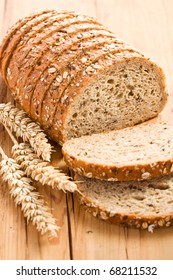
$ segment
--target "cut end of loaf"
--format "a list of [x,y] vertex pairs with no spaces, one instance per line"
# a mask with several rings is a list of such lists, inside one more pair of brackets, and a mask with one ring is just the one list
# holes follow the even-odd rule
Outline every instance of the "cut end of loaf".
[[88,210],[96,217],[114,224],[121,224],[127,226],[144,229],[148,229],[148,231],[153,231],[153,229],[160,227],[168,227],[172,225],[173,217],[173,211],[172,213],[173,205],[172,195],[173,189],[173,178],[169,176],[158,179],[150,180],[152,181],[138,182],[134,181],[129,183],[101,181],[94,179],[90,179],[80,176],[76,176],[75,179],[79,181],[78,186],[80,193],[80,199],[82,204],[86,205]]
[[155,117],[161,112],[165,105],[167,100],[167,93],[165,87],[165,78],[163,72],[157,65],[142,57],[141,58],[137,57],[138,58],[127,59],[127,58],[106,69],[99,74],[89,85],[82,90],[81,94],[74,97],[74,101],[71,106],[71,110],[66,121],[66,138],[67,139],[79,137],[82,135],[89,135],[96,133],[118,129],[140,123]]
[[146,122],[139,125],[105,133],[94,134],[89,136],[84,136],[67,141],[63,146],[63,154],[67,165],[79,174],[91,178],[104,179],[118,181],[126,181],[150,179],[164,175],[169,174],[173,172],[173,150],[172,152],[173,141],[172,137],[173,133],[173,126],[162,122],[150,123]]

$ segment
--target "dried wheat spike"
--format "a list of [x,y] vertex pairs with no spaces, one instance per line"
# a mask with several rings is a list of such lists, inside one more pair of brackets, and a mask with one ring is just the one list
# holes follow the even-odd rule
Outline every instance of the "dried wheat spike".
[[15,132],[16,136],[22,138],[24,142],[29,142],[38,156],[41,156],[44,160],[49,161],[50,161],[52,148],[45,134],[38,124],[34,122],[28,117],[24,111],[17,108],[13,105],[10,103],[6,103],[8,104],[1,103],[0,106],[0,122],[7,127],[9,127],[12,132]]
[[31,184],[31,179],[27,178],[24,173],[21,169],[20,165],[17,164],[15,160],[11,158],[5,157],[0,164],[0,173],[4,181],[8,183],[10,190],[10,195],[14,198],[16,205],[21,205],[22,210],[27,220],[27,222],[32,221],[33,224],[41,234],[47,233],[49,238],[53,238],[57,236],[57,232],[60,228],[56,225],[55,220],[50,212],[48,208],[45,204],[43,199],[41,198],[39,194]]
[[33,149],[26,143],[21,143],[13,146],[12,151],[13,156],[17,163],[21,165],[22,169],[25,171],[26,175],[37,181],[44,185],[48,185],[55,189],[57,189],[65,191],[73,192],[78,189],[77,188],[76,184],[72,181],[69,180],[70,178],[59,170],[51,165],[47,162],[41,159],[35,154]]

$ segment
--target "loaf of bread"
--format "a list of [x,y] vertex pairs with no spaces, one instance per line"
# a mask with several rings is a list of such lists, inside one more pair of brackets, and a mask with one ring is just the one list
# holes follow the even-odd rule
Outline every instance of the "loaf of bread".
[[168,227],[172,225],[173,221],[173,201],[172,197],[173,191],[173,177],[168,175],[164,177],[140,182],[136,181],[126,182],[110,182],[106,180],[100,181],[102,180],[92,179],[76,175],[77,184],[80,192],[79,197],[82,204],[86,206],[86,210],[92,213],[96,217],[114,224],[119,224],[136,228],[147,229],[151,232],[156,228],[161,227]]
[[11,91],[15,99],[31,118],[39,123],[48,135],[62,145],[66,140],[84,135],[114,130],[141,123],[158,115],[164,107],[167,100],[167,94],[164,75],[162,69],[149,59],[144,57],[141,53],[120,40],[109,30],[93,18],[66,11],[59,12],[55,11],[45,11],[32,15],[17,22],[9,31],[2,43],[0,50],[0,69],[3,77]]
[[150,123],[146,122],[141,124],[126,128],[105,133],[102,133],[85,136],[68,140],[62,147],[64,158],[68,166],[74,170],[78,174],[91,178],[103,179],[119,181],[142,180],[149,179],[172,173],[173,173],[173,126],[162,122]]

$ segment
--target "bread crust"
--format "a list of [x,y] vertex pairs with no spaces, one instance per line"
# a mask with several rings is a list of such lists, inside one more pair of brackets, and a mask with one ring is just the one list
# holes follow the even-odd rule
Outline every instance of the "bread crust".
[[[40,57],[42,57],[45,51],[44,47],[50,48],[47,44],[45,39],[54,32],[56,32],[56,31],[49,29],[48,34],[46,32],[46,35],[39,37],[38,34],[39,33],[43,30],[44,34],[45,32],[45,28],[47,28],[53,24],[57,20],[58,16],[57,15],[53,22],[51,17],[55,18],[54,14],[51,15],[45,22],[45,20],[36,26],[32,26],[34,27],[34,32],[31,28],[30,32],[26,33],[26,37],[24,35],[19,44],[13,52],[13,55],[9,61],[7,67],[7,73],[9,73],[12,75],[7,76],[7,79],[11,87],[11,88],[18,87],[18,78],[21,74],[23,71],[23,67],[26,71],[26,65],[34,65],[34,63],[33,59],[35,58],[35,54],[37,54],[37,59],[39,59],[38,50],[39,52],[39,42],[42,42],[42,46],[40,49],[40,53],[41,51]],[[69,14],[65,15],[65,13],[63,19],[69,18]]]
[[[76,14],[73,13],[61,12],[57,13],[54,13],[44,21],[42,21],[39,25],[35,26],[32,26],[31,30],[24,35],[21,39],[20,44],[22,44],[22,48],[19,44],[19,47],[15,49],[15,53],[14,51],[12,57],[11,62],[13,61],[11,68],[9,64],[8,69],[11,74],[12,73],[13,78],[12,81],[19,80],[15,77],[18,77],[24,70],[24,75],[25,73],[27,68],[29,72],[29,67],[30,65],[34,66],[34,62],[35,56],[27,56],[27,54],[41,43],[40,49],[41,55],[43,58],[44,56],[44,51],[45,53],[44,46],[46,46],[47,48],[46,39],[48,38],[52,39],[53,34],[54,34],[63,28],[70,26],[71,26],[71,22],[74,23],[78,21],[79,21]],[[17,84],[13,85],[11,81],[11,87],[14,86],[19,87],[21,86]],[[91,21],[91,19],[86,17],[85,16],[83,20],[87,20]],[[52,42],[56,43],[54,37]],[[100,26],[102,24],[96,24]],[[38,36],[38,33],[40,33],[40,36]],[[23,81],[23,78],[21,78],[21,81]],[[22,51],[24,49],[24,54]],[[50,46],[48,46],[49,50]],[[38,54],[37,57],[39,59]],[[25,47],[26,44],[26,48],[23,47]]]
[[4,51],[6,50],[7,46],[12,39],[13,39],[13,35],[15,35],[15,33],[19,31],[21,27],[23,27],[25,24],[26,23],[37,16],[38,15],[46,13],[48,13],[51,11],[49,10],[45,11],[43,11],[37,14],[34,13],[24,18],[20,19],[13,25],[9,29],[2,42],[0,48],[0,59],[2,59],[4,55]]
[[[41,121],[46,127],[50,127],[52,124],[54,111],[55,111],[56,104],[63,92],[77,75],[77,71],[73,71],[73,73],[68,75],[68,80],[64,81],[64,85],[62,87],[63,77],[63,73],[66,72],[71,73],[71,71],[75,66],[76,61],[80,62],[82,59],[81,68],[82,70],[85,66],[90,64],[92,56],[99,58],[100,56],[104,56],[106,52],[103,47],[107,47],[117,41],[115,38],[102,35],[98,34],[97,37],[94,36],[87,39],[87,37],[82,40],[78,41],[78,43],[72,46],[72,48],[68,51],[72,53],[72,55],[69,53],[62,55],[58,56],[57,61],[58,66],[62,64],[62,67],[57,69],[57,73],[49,84],[46,91],[43,96],[42,101],[39,105],[41,114],[40,115]],[[84,46],[84,41],[89,39],[92,43],[93,40],[93,47]],[[95,43],[98,38],[101,37],[106,40],[101,43],[96,45]],[[125,44],[118,42],[117,44],[117,48],[120,47],[124,48]],[[82,50],[79,46],[82,42]],[[67,62],[66,58],[71,57]],[[94,35],[95,30],[91,31]],[[75,50],[79,48],[79,51]],[[62,62],[65,61],[65,64]],[[46,104],[46,106],[43,105]],[[74,51],[74,56],[73,54]]]
[[71,168],[77,173],[83,176],[90,178],[94,178],[102,180],[115,181],[143,181],[145,177],[145,179],[150,179],[160,177],[164,175],[168,175],[172,173],[173,167],[173,159],[171,158],[165,161],[157,161],[154,165],[153,163],[140,165],[138,164],[130,166],[125,166],[125,165],[121,167],[115,166],[116,165],[112,166],[111,165],[107,166],[99,164],[94,164],[86,163],[86,162],[75,158],[67,153],[65,149],[63,149],[63,153],[66,164]]
[[[22,72],[22,68],[20,74],[20,79],[18,79],[17,90],[18,88],[18,95],[20,98],[19,102],[23,103],[22,104],[22,105],[28,114],[30,111],[30,104],[29,105],[28,101],[30,102],[30,93],[32,97],[32,90],[30,91],[24,90],[26,89],[32,84],[34,89],[36,87],[41,75],[46,68],[53,63],[56,58],[56,54],[55,53],[51,54],[52,57],[50,59],[50,55],[44,55],[42,53],[42,60],[45,56],[47,63],[42,63],[39,65],[35,67],[35,64],[37,60],[36,58],[35,61],[31,63],[29,59],[28,62],[28,64],[25,64]],[[26,100],[25,98],[26,95]],[[34,115],[34,110],[33,113]]]
[[17,47],[17,46],[20,42],[22,36],[28,31],[32,28],[32,26],[40,22],[45,19],[49,18],[49,14],[43,15],[45,14],[40,14],[38,19],[36,15],[36,17],[33,17],[33,18],[29,25],[27,24],[26,24],[20,28],[20,30],[14,34],[12,38],[4,51],[4,54],[2,59],[1,60],[1,71],[6,82],[7,82],[6,76],[6,72],[7,70],[8,64],[13,54],[13,53]]
[[[59,92],[62,92],[61,87],[66,87],[66,83],[70,83],[71,79],[70,75],[66,77],[65,76],[65,72],[69,73],[70,71],[74,76],[77,71],[76,69],[69,69],[69,65],[75,64],[76,59],[79,63],[81,58],[81,57],[85,55],[87,57],[84,53],[95,51],[102,46],[113,42],[107,37],[101,36],[97,36],[97,38],[93,38],[93,40],[90,36],[87,40],[86,37],[84,40],[80,42],[82,44],[83,48],[78,48],[78,50],[74,50],[69,49],[67,52],[65,51],[64,55],[59,56],[51,63],[51,67],[53,67],[57,70],[53,73],[51,73],[47,76],[47,74],[50,68],[49,64],[48,66],[42,74],[44,81],[46,81],[47,87],[43,90],[42,86],[43,82],[42,81],[38,81],[36,88],[33,95],[32,94],[30,112],[34,112],[32,113],[34,114],[30,116],[37,120],[42,122],[41,117],[42,104],[45,96],[46,92],[50,92],[49,88],[55,79],[57,75],[61,77],[62,77],[62,81],[59,86],[57,92],[57,96],[56,98],[58,102],[59,96]],[[77,47],[78,43],[71,45],[71,47],[73,48]],[[38,114],[36,114],[37,109],[36,108],[38,105]],[[42,94],[37,94],[39,93],[42,88]],[[46,101],[46,106],[48,106],[47,102]]]

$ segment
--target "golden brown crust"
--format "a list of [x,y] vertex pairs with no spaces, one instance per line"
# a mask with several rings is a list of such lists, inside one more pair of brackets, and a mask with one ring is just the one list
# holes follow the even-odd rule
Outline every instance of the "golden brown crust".
[[132,181],[136,180],[138,181],[146,179],[150,179],[163,176],[172,173],[173,167],[173,159],[169,159],[164,161],[159,161],[154,164],[146,164],[138,165],[140,164],[119,167],[114,165],[115,166],[106,166],[101,164],[87,163],[85,161],[77,159],[69,155],[63,147],[63,151],[64,159],[67,165],[68,166],[73,169],[76,173],[84,176],[90,178],[96,178],[101,180],[118,181]]
[[47,14],[45,15],[40,13],[39,17],[37,19],[37,16],[33,18],[30,22],[21,27],[19,31],[15,33],[12,39],[9,43],[4,51],[4,54],[1,63],[1,71],[5,80],[6,80],[6,73],[8,65],[9,62],[13,54],[13,52],[16,48],[20,41],[23,35],[30,30],[30,28],[41,21],[49,17],[49,14]]
[[[33,85],[33,89],[30,93],[28,91],[27,96],[28,99],[25,101],[21,95],[21,99],[23,99],[23,105],[26,110],[30,111],[30,104],[31,98],[34,102],[35,96],[37,96],[37,92],[33,97],[33,91],[35,88],[39,88],[39,83],[41,83],[41,92],[39,92],[39,96],[41,99],[41,94],[44,95],[44,93],[47,89],[47,86],[48,88],[50,83],[48,80],[48,76],[52,81],[56,75],[58,70],[60,66],[60,63],[57,64],[57,60],[60,55],[59,53],[57,54],[53,52],[53,48],[51,48],[51,50],[41,57],[39,65],[36,68],[36,65],[32,71],[32,67],[28,74],[27,78],[25,78],[23,83],[19,85],[21,88],[23,84],[23,87],[27,88],[27,84],[28,86],[31,84]],[[61,59],[65,64],[65,60],[71,54],[67,54],[66,57],[63,57],[63,53],[61,53]],[[53,70],[49,73],[48,71],[51,71],[50,67],[51,68],[55,68],[54,65],[56,65],[56,69],[57,71],[53,72]],[[26,95],[25,91],[24,90],[21,94]],[[34,110],[33,113],[34,115]]]
[[[63,81],[63,76],[65,72],[69,70],[69,65],[77,58],[79,59],[84,52],[85,50],[89,49],[93,50],[98,48],[96,47],[103,45],[107,42],[111,41],[111,38],[105,37],[101,35],[94,38],[90,36],[88,38],[84,38],[77,41],[68,46],[68,45],[69,44],[65,45],[65,49],[62,48],[61,53],[62,54],[54,57],[56,59],[51,59],[52,63],[48,64],[47,67],[40,77],[41,80],[39,80],[36,86],[36,90],[35,90],[31,100],[31,107],[30,111],[33,112],[33,118],[35,118],[41,121],[40,119],[42,106],[42,102],[47,91],[49,90],[50,86],[57,76],[62,77]],[[64,78],[64,83],[70,82],[70,75],[67,80],[65,79]],[[83,47],[81,51],[81,48],[77,47],[79,43],[81,43]],[[57,93],[57,98],[61,89],[59,85]],[[43,86],[44,82],[47,86],[44,88]],[[74,68],[73,72],[77,71]],[[61,85],[62,86],[64,85],[62,81]],[[50,70],[52,70],[52,74],[51,72],[49,73]],[[42,93],[41,95],[40,93],[40,89]],[[35,112],[38,111],[38,113]]]
[[[42,21],[37,25],[32,27],[30,31],[25,34],[16,48],[13,52],[13,55],[9,61],[7,67],[7,74],[9,73],[12,75],[7,75],[7,80],[9,83],[11,88],[18,87],[17,82],[20,75],[24,67],[26,70],[26,65],[34,65],[34,61],[33,60],[39,59],[39,56],[42,57],[45,51],[45,49],[50,47],[47,43],[46,38],[50,36],[50,39],[53,32],[54,32],[55,34],[56,30],[55,31],[50,28],[55,21],[60,17],[56,16],[56,19],[52,20],[52,16],[54,19],[55,17],[54,13],[47,19],[43,21]],[[61,16],[64,15],[62,19],[66,18],[65,19],[70,17],[70,15],[65,13],[65,16],[64,14],[60,14]],[[49,28],[47,34],[44,30],[48,28]],[[55,43],[55,38],[53,41],[52,39],[52,44]],[[40,37],[37,33],[41,33]],[[38,44],[41,43],[41,46]],[[40,32],[43,31],[42,33]]]
[[83,205],[84,209],[90,213],[96,218],[103,220],[112,224],[135,228],[148,230],[149,232],[153,232],[154,229],[161,228],[169,227],[173,225],[173,214],[169,213],[164,215],[160,214],[160,215],[155,214],[151,215],[145,215],[145,213],[142,215],[128,213],[112,213],[106,209],[101,206],[94,204],[92,200],[91,200],[85,196],[80,194],[81,193],[77,193],[77,195],[79,202]]
[[[35,88],[43,71],[48,67],[48,65],[52,63],[56,57],[56,53],[51,53],[51,49],[50,52],[52,57],[48,56],[41,55],[42,59],[42,60],[46,59],[47,63],[43,62],[39,65],[36,65],[36,67],[34,67],[37,60],[37,58],[33,60],[35,61],[33,63],[31,59],[29,60],[28,58],[28,64],[25,64],[25,67],[23,67],[23,71],[20,71],[20,79],[18,79],[17,90],[18,88],[18,96],[20,96],[20,98],[19,102],[23,102],[23,104],[22,105],[27,112],[28,114],[30,111],[30,93],[32,97],[32,89],[30,92],[29,88],[31,87],[31,84],[35,86],[32,87]],[[27,99],[23,98],[26,96]],[[97,28],[97,25],[93,25],[96,26]],[[34,110],[33,113],[34,115]],[[25,90],[26,88],[26,92]]]
[[6,50],[7,46],[12,39],[13,39],[13,35],[15,35],[15,33],[19,31],[22,26],[29,21],[37,16],[37,15],[45,13],[49,13],[51,11],[47,10],[49,11],[45,11],[37,14],[34,13],[29,16],[26,17],[22,19],[20,19],[8,30],[6,35],[3,40],[1,44],[0,51],[0,59],[2,59],[4,55],[4,51]]
[[[69,13],[65,12],[58,12],[60,13],[55,12],[50,15],[47,19],[42,21],[38,25],[34,26],[27,32],[22,37],[18,47],[17,47],[13,53],[12,59],[9,62],[10,65],[8,67],[8,72],[14,77],[10,81],[11,87],[18,86],[17,84],[12,84],[13,81],[17,80],[16,77],[20,76],[23,69],[23,67],[26,72],[26,68],[29,68],[30,65],[34,66],[37,58],[39,61],[39,54],[40,52],[40,57],[44,57],[45,47],[49,49],[53,43],[56,44],[55,38],[53,38],[53,34],[66,27],[71,25],[70,21],[75,22],[79,21],[79,16],[74,13]],[[85,20],[89,20],[92,22],[96,22],[90,18],[84,17]],[[36,47],[37,54],[36,58],[34,51]],[[46,43],[48,38],[50,38],[50,42]],[[34,54],[29,54],[31,50]],[[102,24],[96,24],[100,26]],[[26,49],[25,47],[26,44]]]

